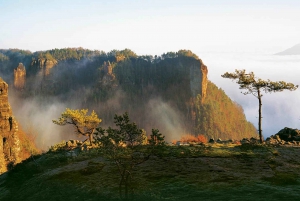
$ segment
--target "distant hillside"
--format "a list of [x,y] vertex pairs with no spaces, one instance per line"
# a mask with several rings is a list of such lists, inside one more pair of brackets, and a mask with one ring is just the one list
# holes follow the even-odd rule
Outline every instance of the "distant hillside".
[[300,55],[300,43],[296,45],[281,52],[274,54],[277,55]]
[[[154,128],[158,128],[166,137],[168,141],[179,139],[182,134],[205,135],[209,138],[234,139],[240,139],[246,137],[257,137],[256,128],[246,119],[241,106],[234,102],[220,89],[214,84],[207,80],[208,69],[199,57],[189,50],[180,50],[176,52],[169,52],[159,56],[144,55],[140,56],[128,49],[122,50],[116,50],[106,53],[102,51],[93,51],[80,48],[66,48],[32,53],[28,51],[14,49],[10,50],[0,50],[3,58],[0,62],[0,73],[11,83],[19,83],[15,88],[21,101],[34,99],[46,106],[52,98],[76,107],[94,109],[103,120],[103,124],[110,125],[114,115],[128,111],[132,118],[141,128],[145,128],[148,133]],[[22,73],[27,79],[20,78],[14,79],[14,71],[20,63],[24,63],[27,72]],[[19,85],[24,82],[24,86]]]

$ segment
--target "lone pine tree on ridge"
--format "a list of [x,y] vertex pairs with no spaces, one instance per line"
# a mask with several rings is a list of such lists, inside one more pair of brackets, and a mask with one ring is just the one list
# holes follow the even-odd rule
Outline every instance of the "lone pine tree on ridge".
[[258,127],[260,142],[262,143],[263,141],[261,123],[262,125],[262,115],[261,111],[262,107],[262,102],[261,97],[263,96],[262,94],[263,90],[266,93],[276,92],[280,92],[284,90],[288,90],[293,91],[297,89],[299,85],[295,85],[292,83],[287,83],[284,81],[280,81],[274,82],[269,80],[263,80],[254,76],[256,75],[252,72],[248,73],[247,74],[245,70],[238,70],[236,69],[234,73],[229,73],[227,72],[220,76],[224,77],[222,78],[227,78],[231,79],[236,80],[236,83],[240,85],[240,89],[244,89],[247,91],[243,92],[240,92],[245,95],[250,94],[254,95],[259,101],[259,118]]

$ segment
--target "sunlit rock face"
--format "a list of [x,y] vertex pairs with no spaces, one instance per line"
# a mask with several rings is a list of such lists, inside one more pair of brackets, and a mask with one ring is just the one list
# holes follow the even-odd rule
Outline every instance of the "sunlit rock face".
[[20,148],[20,141],[17,133],[18,131],[18,125],[14,117],[13,117],[11,108],[8,101],[8,84],[1,79],[3,78],[0,78],[0,173],[7,171],[7,167],[15,164],[21,161],[19,154],[21,149]]
[[190,86],[193,97],[196,97],[198,93],[199,94],[201,95],[202,101],[203,102],[206,96],[207,83],[208,81],[207,77],[208,71],[207,66],[204,65],[201,60],[199,60],[193,64],[190,68]]
[[15,70],[14,68],[14,87],[19,90],[24,89],[26,81],[26,71],[25,66],[21,63],[20,62],[18,66]]
[[[190,66],[190,79],[189,77],[190,83],[190,88],[192,96],[188,102],[187,101],[188,112],[187,117],[192,121],[190,122],[195,122],[196,120],[196,110],[195,105],[196,105],[195,101],[197,100],[197,96],[201,94],[201,103],[203,103],[206,97],[207,93],[207,86],[208,80],[207,76],[208,74],[208,70],[207,66],[203,64],[203,62],[199,59]],[[193,133],[192,129],[190,129],[190,133]]]
[[57,61],[53,59],[54,60],[40,58],[32,61],[32,65],[36,65],[40,68],[49,68],[47,69],[51,68],[57,64]]
[[50,69],[59,63],[54,59],[50,59],[38,58],[40,59],[36,59],[31,62],[31,66],[36,66],[39,70],[39,74],[43,75],[41,76],[46,76],[50,74]]
[[114,84],[113,81],[115,80],[115,76],[112,71],[112,64],[111,66],[110,62],[104,62],[103,66],[103,70],[104,74],[103,77],[100,79],[100,83],[99,81],[100,86],[104,87],[110,85],[114,87],[116,87],[112,85]]
[[202,63],[201,67],[202,77],[201,87],[202,101],[203,102],[204,98],[205,100],[207,87],[208,80],[207,76],[208,72],[207,66],[206,66]]

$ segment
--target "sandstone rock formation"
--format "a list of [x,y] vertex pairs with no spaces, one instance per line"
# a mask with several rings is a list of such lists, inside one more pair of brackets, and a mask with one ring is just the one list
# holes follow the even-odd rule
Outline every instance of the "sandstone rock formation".
[[50,74],[50,69],[56,65],[59,64],[57,63],[59,62],[54,59],[49,59],[41,58],[37,58],[39,59],[35,59],[31,62],[31,66],[34,66],[41,70],[40,71],[39,74],[44,75],[42,76],[46,76]]
[[[201,60],[197,60],[200,62],[198,63],[198,62],[194,64],[190,67],[190,86],[192,93],[193,97],[195,97],[198,95],[196,94],[201,94],[202,99],[202,103],[203,102],[206,96],[207,83],[208,81],[207,77],[208,71],[207,66],[204,65]],[[200,66],[199,64],[200,63]]]
[[40,58],[38,59],[36,59],[32,61],[31,65],[36,65],[40,68],[51,68],[57,64],[58,63],[57,61],[53,59],[52,60],[48,59]]
[[113,72],[113,67],[109,61],[108,62],[104,62],[101,69],[102,69],[101,76],[99,76],[99,79],[98,84],[97,82],[99,88],[105,88],[107,91],[110,87],[110,89],[115,89],[117,85],[116,84],[116,78],[114,73]]
[[1,130],[0,137],[0,172],[2,172],[6,171],[8,163],[9,164],[14,164],[20,162],[20,158],[19,158],[18,154],[20,150],[20,143],[19,139],[17,135],[18,127],[17,123],[15,119],[12,115],[12,111],[8,102],[8,84],[4,82],[1,77],[0,82],[0,132]]
[[[192,97],[190,99],[188,103],[187,101],[188,107],[188,112],[187,117],[190,118],[191,122],[193,122],[193,127],[195,127],[196,121],[196,100],[198,95],[201,95],[201,103],[202,105],[206,97],[207,88],[208,80],[207,76],[208,74],[208,70],[207,66],[203,64],[203,62],[199,59],[190,66],[189,71],[189,75],[190,89]],[[193,130],[188,131],[192,133],[193,133]]]
[[24,89],[25,85],[26,77],[26,71],[25,66],[21,63],[20,62],[18,66],[15,70],[14,68],[14,87],[19,90]]
[[208,69],[206,65],[204,65],[201,61],[201,65],[202,79],[201,86],[202,102],[203,102],[206,97],[206,93],[208,80],[207,75],[208,73]]
[[21,143],[27,141],[26,144],[28,147],[33,148],[36,152],[36,148],[29,142],[28,144],[28,139],[24,133],[20,132],[18,124],[15,118],[12,113],[12,110],[8,101],[8,83],[4,82],[2,78],[0,78],[0,174],[6,171],[10,167],[24,159],[28,157],[28,150],[25,150]]

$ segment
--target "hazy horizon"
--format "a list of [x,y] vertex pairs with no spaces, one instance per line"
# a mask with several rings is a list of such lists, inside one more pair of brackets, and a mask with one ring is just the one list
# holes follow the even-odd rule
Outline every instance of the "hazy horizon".
[[121,49],[128,48],[133,50],[140,55],[144,54],[159,55],[165,52],[183,49],[189,49],[196,53],[211,51],[242,52],[256,51],[273,54],[288,48],[300,42],[299,36],[300,28],[298,21],[300,17],[300,2],[295,0],[268,0],[260,1],[256,0],[248,1],[226,0],[204,1],[200,0],[174,1],[167,0],[163,1],[154,0],[150,2],[131,0],[101,1],[87,0],[83,2],[79,0],[51,1],[41,3],[37,0],[27,1],[8,1],[0,0],[0,21],[1,25],[0,34],[0,48],[17,48],[35,51],[69,47],[81,47],[109,51],[113,49]]
[[[202,58],[205,64],[208,65],[209,73],[208,78],[220,88],[222,88],[229,97],[243,107],[247,120],[253,123],[256,128],[258,128],[258,99],[251,94],[247,95],[242,94],[238,84],[231,80],[222,78],[221,75],[226,72],[234,72],[235,69],[246,69],[247,72],[254,72],[256,76],[265,80],[280,81],[292,82],[296,85],[300,85],[300,81],[296,75],[300,62],[300,55],[290,55],[284,56],[253,53],[254,54],[246,53],[218,53],[220,54],[210,53],[207,54],[203,54]],[[262,102],[262,124],[263,134],[265,138],[275,134],[280,130],[286,127],[296,128],[300,129],[300,107],[299,109],[300,90],[298,89],[295,91],[290,91],[286,90],[282,92],[270,93],[263,93]]]

